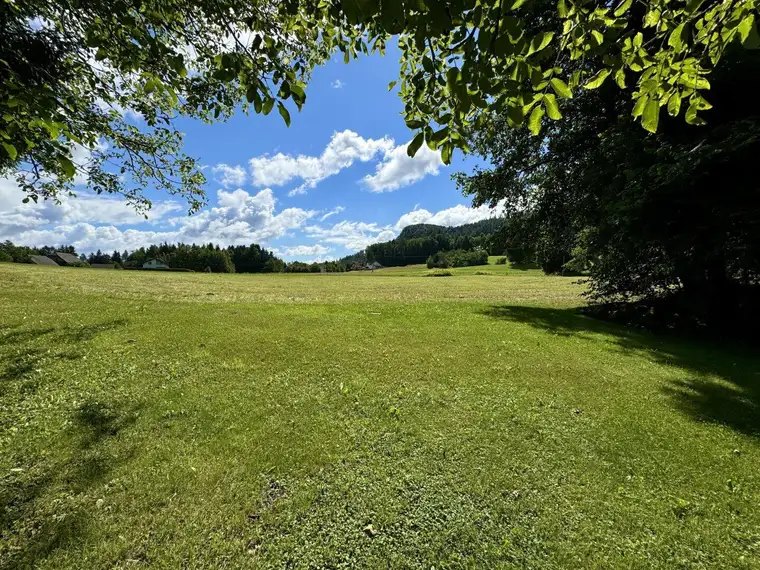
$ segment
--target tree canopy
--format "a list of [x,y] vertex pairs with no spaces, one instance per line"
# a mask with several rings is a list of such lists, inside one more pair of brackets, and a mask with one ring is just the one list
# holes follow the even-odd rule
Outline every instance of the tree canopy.
[[[203,205],[203,177],[194,158],[182,154],[182,136],[175,119],[186,115],[207,121],[224,120],[239,107],[268,115],[275,107],[289,125],[291,108],[304,105],[310,70],[339,51],[347,62],[371,51],[382,51],[394,35],[402,52],[398,85],[407,126],[416,131],[407,151],[412,155],[424,144],[440,151],[446,163],[456,148],[467,150],[468,129],[482,126],[491,110],[504,114],[508,127],[526,126],[536,135],[547,119],[558,120],[576,93],[614,83],[633,104],[629,111],[647,131],[657,131],[662,108],[696,126],[704,122],[699,113],[709,108],[710,75],[731,45],[759,46],[757,0],[621,0],[619,4],[581,0],[255,0],[0,0],[0,175],[15,174],[30,199],[55,198],[83,179],[97,192],[120,193],[141,211],[151,206],[143,191],[149,186],[184,196],[193,212]],[[124,117],[133,111],[146,118],[139,127]]]
[[693,329],[707,328],[733,333],[741,330],[741,323],[754,327],[760,312],[758,285],[760,278],[760,210],[757,205],[758,183],[756,160],[760,149],[760,116],[751,106],[731,105],[737,91],[754,92],[760,87],[760,53],[738,50],[725,58],[713,75],[715,108],[706,112],[707,126],[697,127],[667,116],[654,136],[641,129],[627,112],[634,103],[609,83],[574,99],[567,108],[566,120],[550,124],[540,140],[524,131],[506,128],[508,117],[496,112],[485,127],[474,131],[470,144],[494,166],[459,176],[459,183],[475,204],[504,203],[511,212],[504,235],[507,248],[528,248],[547,272],[559,272],[565,269],[588,271],[591,299],[619,310],[639,312],[629,316],[656,326],[683,326]]

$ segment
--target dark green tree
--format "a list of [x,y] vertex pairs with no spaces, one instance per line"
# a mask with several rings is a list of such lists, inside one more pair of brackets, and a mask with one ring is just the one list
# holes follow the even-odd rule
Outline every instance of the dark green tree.
[[709,124],[698,128],[666,116],[655,135],[639,129],[627,112],[632,101],[610,84],[575,98],[566,110],[566,121],[551,123],[540,140],[503,126],[508,118],[495,114],[487,127],[476,131],[471,144],[495,166],[457,178],[465,193],[473,194],[475,204],[506,202],[514,212],[508,224],[528,221],[523,232],[515,231],[517,247],[531,241],[537,252],[543,247],[573,254],[569,267],[589,272],[591,299],[599,303],[622,302],[614,307],[622,313],[661,326],[678,324],[695,328],[707,327],[724,331],[757,317],[760,306],[757,281],[760,276],[760,210],[756,199],[760,185],[756,163],[760,150],[760,117],[752,106],[733,104],[736,91],[756,92],[760,87],[760,54],[737,50],[727,56],[712,76],[711,98],[717,105],[704,114]]

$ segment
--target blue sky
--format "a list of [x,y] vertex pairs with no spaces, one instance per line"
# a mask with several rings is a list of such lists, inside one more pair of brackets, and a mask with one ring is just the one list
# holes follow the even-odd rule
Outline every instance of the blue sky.
[[424,146],[413,161],[407,158],[404,150],[412,135],[400,114],[404,106],[395,92],[388,92],[386,85],[397,77],[399,53],[391,47],[384,58],[376,54],[347,64],[337,60],[315,70],[307,91],[307,101],[301,113],[292,108],[292,124],[288,129],[276,111],[268,116],[238,114],[225,123],[210,125],[186,119],[178,124],[185,133],[185,151],[201,161],[207,178],[208,208],[187,219],[185,205],[169,196],[148,192],[155,205],[146,223],[115,197],[96,197],[80,189],[78,199],[67,200],[62,204],[20,205],[21,195],[10,178],[0,179],[0,238],[30,245],[72,243],[79,251],[129,249],[162,241],[209,242],[232,244],[257,242],[280,253],[286,259],[314,260],[337,258],[365,247],[370,243],[393,238],[406,224],[422,222],[458,225],[494,215],[487,208],[470,209],[470,200],[462,196],[451,179],[453,171],[471,171],[478,159],[456,154],[451,166],[443,166],[438,155]]

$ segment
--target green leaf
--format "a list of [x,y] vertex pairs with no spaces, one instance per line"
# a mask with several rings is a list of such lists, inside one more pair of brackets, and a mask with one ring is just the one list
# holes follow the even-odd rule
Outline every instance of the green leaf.
[[524,4],[528,0],[514,0],[514,1],[509,8],[509,10],[516,10]]
[[266,96],[268,97],[263,101],[262,110],[263,115],[268,115],[272,110],[274,106],[274,102],[275,102],[274,98],[270,96]]
[[441,145],[446,138],[448,138],[450,130],[449,126],[447,125],[435,132],[433,134],[430,138],[430,141],[434,143],[437,147]]
[[291,122],[290,114],[286,107],[281,103],[283,102],[278,102],[278,110],[283,119],[285,123],[288,128],[290,126]]
[[668,101],[667,109],[669,114],[674,117],[678,115],[680,111],[681,99],[680,94],[676,92],[672,94]]
[[643,127],[648,131],[653,133],[657,131],[659,119],[659,104],[658,100],[653,98],[647,102],[643,112],[641,122]]
[[612,70],[605,68],[601,70],[584,85],[584,88],[590,90],[599,88],[610,74]]
[[616,71],[615,76],[615,80],[617,84],[621,89],[625,89],[626,87],[625,73],[623,68],[621,68]]
[[291,97],[292,97],[294,101],[302,103],[306,101],[306,95],[304,90],[299,84],[291,83],[290,86]]
[[571,91],[565,82],[558,78],[551,78],[550,82],[553,89],[558,96],[562,98],[572,98],[573,96]]
[[531,133],[535,136],[539,134],[541,127],[541,120],[544,114],[544,109],[541,105],[536,105],[531,113],[528,123],[528,127]]
[[388,85],[388,91],[390,91],[394,88],[397,83],[397,81],[393,80],[395,81],[391,81]]
[[414,137],[407,147],[407,155],[412,158],[414,157],[422,145],[424,141],[424,133],[421,131]]
[[602,33],[597,30],[592,30],[591,34],[595,41],[597,42],[598,46],[602,45],[604,41],[604,37]]
[[562,18],[566,18],[568,14],[568,11],[566,5],[565,0],[559,0],[558,5],[558,15]]
[[259,94],[257,89],[253,88],[249,88],[247,95],[248,100],[253,102],[255,112],[259,115],[262,111],[262,100]]
[[698,109],[697,104],[691,103],[687,110],[685,115],[685,119],[687,123],[692,125],[699,126],[705,125],[707,123],[703,119],[697,116]]
[[562,118],[562,115],[559,109],[558,103],[555,95],[551,93],[544,94],[543,100],[547,115],[553,120],[558,120]]
[[668,45],[672,46],[677,52],[682,50],[684,41],[685,23],[680,23],[671,33],[668,40]]
[[258,90],[256,86],[252,85],[250,86],[249,86],[246,92],[246,98],[249,103],[252,103],[257,95],[258,95]]
[[653,27],[657,25],[660,21],[661,17],[661,12],[655,9],[650,11],[645,15],[644,22],[644,27]]
[[517,127],[523,123],[524,119],[524,112],[522,106],[507,106],[507,114],[508,120],[512,126]]
[[749,38],[751,32],[754,28],[754,22],[755,16],[751,13],[741,21],[738,27],[738,31],[742,44],[746,44]]
[[58,161],[65,174],[69,178],[73,178],[76,172],[76,169],[72,161],[67,157],[63,155],[59,155]]
[[16,160],[17,156],[17,152],[16,148],[12,145],[8,143],[3,142],[2,145],[8,154],[11,159],[12,160]]
[[407,119],[405,122],[407,127],[410,129],[414,130],[422,128],[426,125],[425,121],[418,119]]
[[527,56],[542,50],[550,43],[554,36],[554,32],[545,32],[545,33],[536,35],[531,41]]
[[153,92],[155,90],[156,86],[156,82],[154,79],[150,79],[145,83],[144,88],[144,90],[145,94],[149,94]]
[[624,13],[628,11],[632,3],[632,0],[623,0],[617,7],[614,12],[615,17],[621,17]]
[[632,113],[633,117],[638,117],[642,114],[647,103],[650,98],[646,95],[641,95],[636,101]]
[[450,165],[453,152],[453,146],[450,142],[442,145],[441,150],[441,158],[445,165]]

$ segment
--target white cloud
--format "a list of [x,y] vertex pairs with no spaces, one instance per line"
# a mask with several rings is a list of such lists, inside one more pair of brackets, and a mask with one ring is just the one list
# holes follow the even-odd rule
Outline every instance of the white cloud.
[[281,186],[295,179],[303,182],[288,193],[290,197],[307,193],[308,189],[314,188],[319,182],[352,166],[355,161],[367,162],[379,159],[375,173],[364,177],[361,182],[372,192],[380,192],[391,191],[413,184],[428,175],[437,175],[443,164],[439,152],[431,150],[424,144],[413,159],[406,155],[407,144],[397,146],[392,138],[386,136],[379,139],[365,139],[352,131],[347,130],[340,132],[335,132],[327,146],[320,156],[292,155],[280,153],[251,158],[249,162],[253,183],[257,186]]
[[303,184],[290,193],[293,195],[305,193],[307,188],[314,188],[318,182],[351,166],[356,161],[367,162],[379,155],[385,155],[395,147],[393,139],[386,137],[379,139],[365,139],[352,131],[346,130],[341,132],[335,132],[327,146],[320,156],[309,156],[303,155],[295,156],[278,153],[274,155],[265,155],[252,158],[249,162],[253,184],[257,186],[280,186],[292,180],[302,180]]
[[325,228],[318,226],[307,226],[304,230],[308,237],[317,239],[321,243],[339,245],[350,250],[360,250],[373,243],[391,240],[397,235],[390,226],[380,226],[375,223],[341,221],[329,228]]
[[[72,244],[80,251],[90,251],[96,249],[131,249],[165,241],[170,242],[236,244],[260,243],[283,236],[289,231],[302,227],[317,211],[289,208],[276,212],[274,196],[271,189],[264,189],[253,195],[241,189],[230,192],[222,190],[217,191],[217,206],[190,217],[176,217],[165,219],[169,226],[164,231],[117,227],[145,221],[133,212],[123,200],[86,195],[75,199],[65,199],[61,207],[51,203],[21,204],[21,193],[12,181],[0,178],[0,240],[8,239],[27,245]],[[154,203],[152,214],[156,220],[184,208],[181,204],[169,201]]]
[[434,213],[424,209],[416,209],[401,216],[394,227],[398,232],[409,225],[418,224],[432,224],[444,226],[457,226],[503,215],[504,211],[503,204],[492,209],[486,205],[475,208],[460,204]]
[[275,214],[275,199],[271,189],[265,188],[253,196],[240,188],[230,193],[220,189],[217,193],[217,206],[191,217],[173,220],[181,225],[176,241],[210,241],[223,244],[240,244],[264,241],[282,236],[289,230],[301,227],[307,220],[316,215],[316,211],[297,208],[287,208]]
[[307,245],[302,245],[286,248],[283,254],[288,257],[306,257],[323,256],[331,251],[330,247],[326,247],[319,244],[309,246]]
[[362,180],[372,192],[379,192],[392,191],[413,184],[428,175],[437,175],[440,169],[444,164],[440,156],[440,152],[431,150],[424,143],[413,158],[409,158],[406,151],[407,144],[398,146],[386,153],[384,161],[377,165],[376,174],[367,176]]
[[339,79],[335,79],[331,84],[332,88],[337,89],[342,89],[345,85],[345,83]]
[[213,167],[212,170],[215,180],[226,188],[233,187],[239,187],[245,183],[247,176],[245,169],[241,165],[231,166],[221,163]]
[[320,221],[322,222],[324,221],[331,216],[338,214],[345,210],[346,209],[342,206],[338,206],[333,209],[329,211],[322,216],[321,215]]
[[[20,190],[15,180],[3,177],[0,181],[0,238],[11,239],[15,235],[26,230],[52,225],[61,225],[66,226],[82,223],[91,223],[129,225],[145,223],[145,218],[136,212],[125,200],[115,197],[100,196],[84,191],[77,191],[77,197],[60,196],[60,205],[50,201],[22,203],[25,194]],[[173,213],[183,210],[184,206],[179,202],[168,200],[154,202],[148,214],[150,222],[156,222]]]

